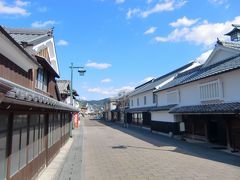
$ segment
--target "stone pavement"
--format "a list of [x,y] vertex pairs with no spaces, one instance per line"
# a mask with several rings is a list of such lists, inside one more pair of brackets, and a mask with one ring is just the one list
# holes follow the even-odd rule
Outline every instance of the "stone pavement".
[[73,138],[70,139],[51,163],[38,178],[41,180],[53,180],[57,179],[64,180],[122,180],[120,179],[129,180],[150,179],[163,180],[167,179],[172,180],[179,179],[183,180],[188,179],[201,180],[206,179],[215,180],[240,180],[240,157],[216,150],[210,148],[202,145],[189,143],[160,135],[153,134],[149,131],[133,127],[127,129],[113,123],[108,123],[100,121],[85,119],[81,124],[80,128],[73,130]]
[[159,135],[153,134],[149,131],[140,130],[136,128],[123,128],[118,125],[111,123],[105,123],[92,120],[85,120],[84,133],[84,163],[83,168],[85,180],[116,180],[120,179],[125,180],[154,179],[158,180],[173,179],[185,180],[190,179],[196,180],[200,179],[221,180],[240,180],[240,157],[206,147],[188,143]]
[[82,146],[83,134],[83,124],[81,124],[79,128],[73,130],[73,138],[70,138],[67,143],[63,146],[58,154],[49,165],[46,169],[44,169],[37,179],[40,180],[82,180],[82,174],[83,176],[82,167],[82,150],[83,144]]

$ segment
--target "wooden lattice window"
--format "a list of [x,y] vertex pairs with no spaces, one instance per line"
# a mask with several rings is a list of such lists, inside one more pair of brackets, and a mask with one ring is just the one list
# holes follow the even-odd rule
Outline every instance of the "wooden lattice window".
[[48,50],[48,48],[43,48],[45,49],[41,49],[37,54],[42,57],[43,57],[50,62],[50,58]]

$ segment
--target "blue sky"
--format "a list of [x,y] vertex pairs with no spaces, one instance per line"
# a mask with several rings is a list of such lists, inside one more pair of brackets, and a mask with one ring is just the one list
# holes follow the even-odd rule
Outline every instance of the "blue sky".
[[70,79],[70,69],[68,68],[71,62],[76,66],[84,66],[87,71],[86,75],[82,77],[78,76],[77,71],[74,71],[74,87],[78,92],[81,98],[90,100],[93,99],[100,99],[116,95],[120,90],[130,90],[136,86],[153,77],[158,77],[187,63],[193,60],[203,61],[213,48],[217,38],[225,39],[224,34],[232,29],[231,24],[236,23],[240,24],[240,6],[238,0],[122,0],[74,0],[68,1],[50,0],[28,1],[18,0],[16,1],[0,0],[0,24],[9,27],[38,28],[47,28],[54,27],[55,40],[61,79]]

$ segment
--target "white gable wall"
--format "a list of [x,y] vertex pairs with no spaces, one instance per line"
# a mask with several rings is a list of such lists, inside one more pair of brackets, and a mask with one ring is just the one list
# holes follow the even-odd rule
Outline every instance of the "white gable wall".
[[217,45],[208,58],[204,65],[204,67],[211,65],[226,59],[235,55],[239,54],[240,52],[239,50],[233,49],[226,47],[225,47],[221,45]]
[[57,74],[59,75],[59,71],[57,58],[55,48],[54,39],[52,38],[47,40],[46,41],[34,46],[33,49],[38,52],[39,51],[44,48],[48,48],[49,55],[50,59],[51,65]]

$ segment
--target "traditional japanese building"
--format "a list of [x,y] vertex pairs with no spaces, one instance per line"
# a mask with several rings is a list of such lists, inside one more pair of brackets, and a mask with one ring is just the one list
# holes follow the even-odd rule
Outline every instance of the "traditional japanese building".
[[115,98],[111,98],[109,99],[108,99],[106,103],[104,105],[104,116],[105,120],[114,120],[114,115],[112,111],[116,109],[117,105],[117,100]]
[[[57,80],[57,86],[61,97],[61,101],[66,103],[70,105],[71,98],[70,87],[71,81],[69,80]],[[76,90],[73,89],[73,106],[75,106],[76,107],[78,102],[76,101],[76,97],[79,96]]]
[[157,88],[165,84],[180,72],[185,70],[193,66],[193,62],[191,62],[171,72],[159,77],[155,79],[155,78],[141,85],[136,87],[134,91],[129,94],[129,100],[130,104],[129,108],[125,111],[127,113],[128,121],[133,123],[134,124],[149,127],[151,127],[151,123],[152,118],[151,116],[151,112],[154,108],[155,111],[157,106],[158,101],[158,97],[152,92]]
[[[240,31],[238,25],[233,25],[234,29],[228,34],[230,36],[232,41],[222,41],[218,40],[212,52],[204,64],[187,71],[181,72],[170,81],[153,92],[158,96],[158,107],[169,107],[161,111],[152,111],[152,124],[159,124],[155,129],[166,133],[171,132],[177,134],[179,133],[179,123],[184,121],[185,127],[185,131],[183,127],[185,137],[189,137],[210,142],[216,144],[231,148],[240,150],[240,84],[240,41],[239,43]],[[176,124],[176,128],[169,129],[166,127],[170,127]]]
[[38,173],[48,165],[65,143],[69,137],[71,113],[79,110],[60,101],[61,97],[57,88],[55,78],[59,78],[59,72],[57,58],[55,49],[52,29],[45,30],[29,29],[18,29],[8,28],[0,26],[0,179],[10,179],[14,180],[31,179],[37,177]]

